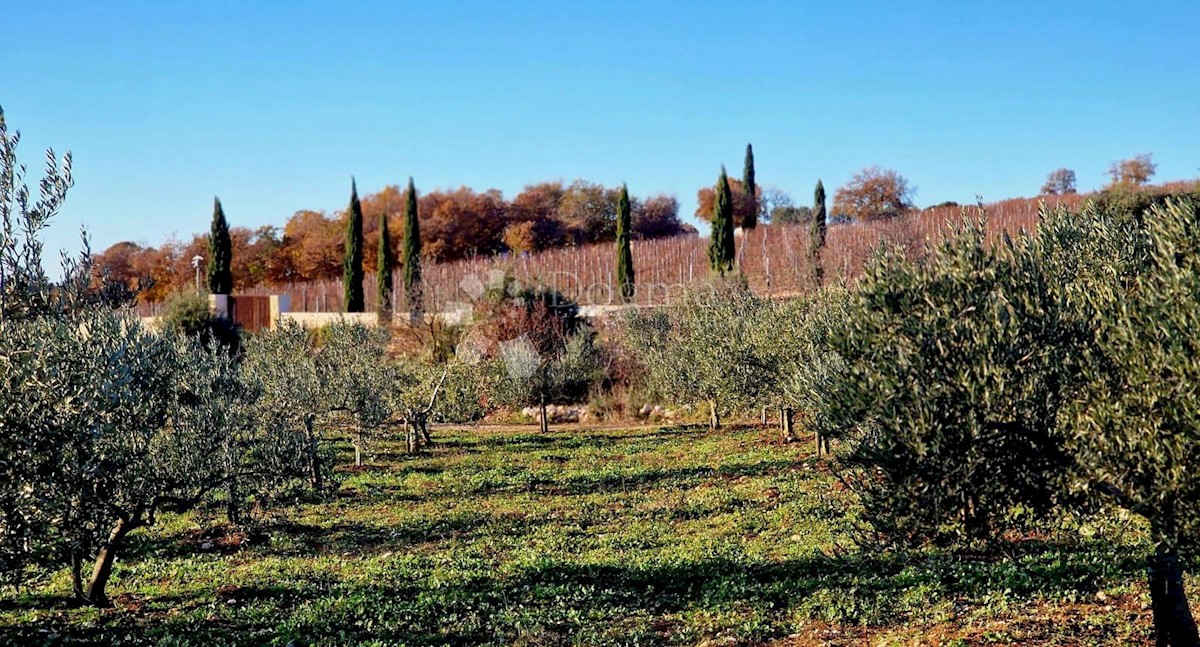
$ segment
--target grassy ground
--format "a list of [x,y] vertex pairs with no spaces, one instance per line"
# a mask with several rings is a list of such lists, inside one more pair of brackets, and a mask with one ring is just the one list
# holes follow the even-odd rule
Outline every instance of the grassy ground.
[[773,432],[744,429],[713,434],[698,429],[576,430],[541,435],[525,429],[436,431],[438,445],[429,457],[405,458],[398,443],[384,443],[370,469],[349,474],[337,499],[263,514],[251,532],[233,531],[205,512],[176,517],[141,535],[117,570],[111,590],[117,608],[101,611],[67,606],[68,583],[63,572],[31,591],[0,593],[0,642],[23,644],[298,645],[712,645],[1011,644],[1150,644],[1139,535],[1115,521],[1070,526],[1071,541],[1023,542],[1001,556],[872,553],[852,547],[857,508],[807,446],[778,445]]

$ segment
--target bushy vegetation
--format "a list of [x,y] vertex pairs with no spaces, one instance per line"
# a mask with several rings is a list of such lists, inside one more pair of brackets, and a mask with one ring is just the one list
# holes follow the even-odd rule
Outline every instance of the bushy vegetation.
[[[48,280],[39,237],[71,187],[70,162],[52,154],[34,200],[0,115],[0,586],[30,586],[61,577],[79,602],[106,607],[116,565],[151,528],[223,509],[230,528],[278,514],[285,500],[327,520],[346,494],[417,503],[438,487],[457,502],[497,494],[601,495],[585,505],[548,510],[531,548],[518,550],[489,533],[469,567],[449,573],[464,586],[446,598],[413,584],[393,609],[378,590],[349,591],[359,612],[325,600],[325,606],[369,622],[385,617],[399,642],[514,642],[532,625],[540,638],[614,642],[606,627],[619,612],[635,619],[616,629],[643,642],[694,642],[719,630],[756,641],[776,636],[795,619],[760,610],[730,612],[727,604],[788,608],[805,619],[881,622],[886,613],[918,614],[926,603],[960,604],[970,585],[932,583],[927,574],[966,556],[1027,566],[1068,554],[1116,556],[1115,544],[1081,539],[1120,528],[1126,560],[1115,570],[1089,566],[1090,586],[1129,575],[1133,546],[1151,551],[1149,592],[1160,645],[1193,645],[1197,634],[1184,591],[1181,563],[1200,546],[1200,449],[1196,329],[1200,329],[1200,202],[1195,197],[1114,190],[1080,210],[1044,210],[1033,232],[993,236],[982,213],[965,212],[953,230],[917,254],[893,244],[878,250],[855,284],[827,283],[822,274],[824,191],[819,183],[805,243],[814,268],[811,294],[778,302],[755,294],[737,273],[733,244],[734,194],[723,170],[713,202],[712,282],[661,308],[627,311],[605,342],[562,293],[503,277],[482,293],[466,331],[427,353],[398,357],[387,331],[340,323],[312,332],[288,324],[233,345],[200,295],[178,297],[155,332],[130,317],[128,285],[113,286],[83,258],[66,261],[61,281]],[[709,432],[640,463],[611,466],[585,449],[588,436],[566,438],[584,457],[555,452],[514,470],[503,462],[509,449],[461,449],[485,441],[452,435],[450,448],[435,445],[430,423],[475,421],[491,406],[539,407],[540,436],[500,437],[499,443],[554,444],[546,408],[620,385],[673,404],[707,406]],[[868,576],[924,585],[906,602],[793,581],[863,564]],[[362,307],[362,221],[355,188],[346,243],[347,304]],[[720,434],[729,415],[777,409],[783,437]],[[487,525],[491,509],[469,508],[460,529],[441,500],[423,524],[449,528],[450,541]],[[587,549],[639,559],[634,573],[590,558],[551,565],[547,555],[580,549],[579,535]],[[622,241],[627,244],[631,204],[583,186],[570,200],[614,206]],[[618,482],[622,495],[652,491],[667,480],[674,490],[640,508],[603,498]],[[401,576],[439,579],[423,556],[402,541]],[[305,623],[311,633],[356,642],[370,631],[344,632],[348,619]],[[816,534],[799,566],[783,535],[783,523]],[[704,517],[720,517],[712,543],[679,526]],[[1025,576],[998,595],[1063,591]],[[419,255],[415,192],[410,183],[408,217],[411,262]],[[387,479],[439,451],[443,463],[390,484]],[[795,421],[816,437],[816,457],[797,451]],[[420,276],[414,265],[405,284],[408,304],[419,313]],[[648,536],[612,528],[649,510]],[[556,621],[553,626],[510,606],[513,594]],[[810,592],[829,603],[795,609],[789,594]],[[371,482],[371,457],[381,457],[393,474]],[[758,213],[750,149],[743,182]],[[742,483],[764,477],[753,496],[730,496]],[[674,541],[691,546],[684,558],[658,550]],[[878,172],[868,180],[890,181],[904,197],[904,179]],[[700,490],[716,474],[723,480],[715,499]],[[847,556],[864,548],[881,551],[874,561]],[[820,495],[796,485],[797,478],[819,482]],[[499,620],[478,621],[479,608],[503,614]],[[606,372],[606,357],[621,357],[621,371]],[[658,430],[665,443],[691,431]],[[847,595],[868,610],[837,607]],[[659,450],[635,445],[624,451],[650,455]],[[964,577],[993,578],[986,566]],[[729,548],[735,535],[752,553]],[[516,524],[531,527],[526,506]],[[786,519],[777,511],[803,501]],[[638,592],[605,588],[615,581]]]
[[234,323],[226,317],[214,316],[208,295],[191,292],[184,292],[172,296],[167,302],[159,323],[161,330],[168,334],[194,340],[201,348],[216,345],[235,352],[240,342],[239,331]]
[[[773,434],[738,426],[713,433],[697,428],[537,432],[532,428],[445,430],[430,453],[407,458],[402,434],[381,437],[376,470],[339,472],[343,479],[337,499],[304,501],[286,509],[270,510],[254,535],[223,524],[204,509],[168,518],[136,539],[114,582],[115,611],[102,613],[53,605],[70,587],[60,573],[21,594],[0,594],[0,643],[41,644],[51,632],[66,644],[277,645],[631,645],[763,644],[798,633],[798,644],[977,644],[1153,645],[1138,593],[1143,564],[1135,555],[1145,537],[1139,525],[1115,516],[1067,526],[1001,554],[963,558],[944,551],[876,552],[853,548],[858,515],[853,498],[805,445],[779,446]],[[350,447],[340,444],[339,464],[350,462]]]

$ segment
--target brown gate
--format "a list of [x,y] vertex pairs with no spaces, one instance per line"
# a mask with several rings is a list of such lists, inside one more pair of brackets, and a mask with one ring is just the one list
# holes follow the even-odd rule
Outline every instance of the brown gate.
[[230,314],[233,321],[243,330],[249,332],[257,332],[269,328],[271,315],[270,296],[230,296]]

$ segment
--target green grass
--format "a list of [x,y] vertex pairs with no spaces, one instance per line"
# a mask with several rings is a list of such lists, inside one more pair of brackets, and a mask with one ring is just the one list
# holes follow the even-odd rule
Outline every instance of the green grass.
[[20,644],[295,645],[646,645],[757,644],[795,634],[788,644],[910,644],[920,638],[946,644],[1125,644],[1146,642],[1150,631],[1142,585],[1141,535],[1119,520],[1066,526],[1047,541],[1026,542],[1001,555],[968,557],[937,552],[881,553],[855,549],[858,508],[808,446],[776,444],[774,432],[743,429],[714,433],[685,429],[537,433],[469,429],[436,431],[438,445],[427,457],[405,457],[398,442],[382,443],[370,469],[350,474],[335,500],[262,513],[247,534],[228,537],[214,510],[170,518],[141,535],[119,565],[111,589],[116,609],[71,608],[65,572],[28,591],[0,593],[0,641]]

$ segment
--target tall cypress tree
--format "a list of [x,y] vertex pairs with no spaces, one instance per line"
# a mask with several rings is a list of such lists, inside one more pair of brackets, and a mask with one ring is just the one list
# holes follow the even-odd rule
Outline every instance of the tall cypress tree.
[[364,311],[363,268],[363,217],[355,182],[352,177],[352,194],[348,208],[343,271],[344,312],[359,313]]
[[735,253],[733,218],[733,200],[730,186],[725,168],[722,166],[714,202],[714,212],[712,222],[712,236],[709,249],[710,268],[716,274],[722,277],[733,270]]
[[617,263],[616,273],[618,288],[622,302],[627,303],[632,302],[635,292],[635,275],[631,250],[631,206],[627,186],[623,184],[618,199],[616,223],[616,241]]
[[814,201],[810,226],[810,252],[809,256],[813,271],[814,282],[818,288],[822,283],[824,274],[821,259],[821,253],[825,245],[827,228],[826,195],[822,182],[818,180],[814,193]]
[[423,301],[420,259],[421,247],[417,196],[413,181],[410,176],[407,189],[406,202],[404,211],[403,264],[404,289],[411,320],[415,325],[423,320]]
[[393,308],[393,274],[395,263],[395,254],[391,241],[387,215],[385,211],[380,215],[379,230],[379,241],[377,259],[377,274],[378,310],[380,316],[383,321],[390,321]]
[[743,178],[743,188],[747,197],[751,204],[751,209],[746,215],[743,221],[743,229],[752,229],[756,227],[758,218],[759,208],[756,186],[753,150],[752,145],[748,142],[745,155]]
[[226,295],[232,293],[233,283],[231,268],[232,262],[232,244],[228,225],[219,198],[215,197],[213,215],[208,245],[207,283],[210,294]]

